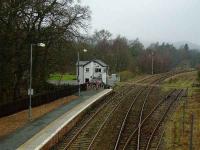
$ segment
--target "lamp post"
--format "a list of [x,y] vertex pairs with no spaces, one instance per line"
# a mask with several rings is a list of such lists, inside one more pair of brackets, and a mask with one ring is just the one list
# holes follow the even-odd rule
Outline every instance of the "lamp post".
[[28,92],[29,98],[29,113],[28,118],[29,116],[29,121],[33,120],[32,119],[32,97],[33,93],[32,84],[32,54],[33,46],[45,47],[45,44],[43,43],[39,43],[35,44],[31,44],[30,55],[30,80]]
[[[80,80],[79,76],[80,74],[79,67],[80,59],[79,52],[78,50],[77,57],[77,61],[78,59],[77,64],[78,62],[77,67],[78,65],[77,75],[78,89],[78,95],[80,96],[81,89],[80,88]],[[87,49],[83,49],[83,52],[86,53],[87,51]]]

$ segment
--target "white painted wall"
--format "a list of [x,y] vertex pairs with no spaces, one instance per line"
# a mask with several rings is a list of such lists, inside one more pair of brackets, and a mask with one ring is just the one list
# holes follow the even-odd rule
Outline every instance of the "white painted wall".
[[[84,66],[80,66],[79,69],[79,74],[80,84],[81,84],[85,83],[86,79],[89,79],[90,82],[93,78],[94,77],[99,78],[97,77],[101,77],[103,82],[106,84],[107,84],[107,67],[103,67],[99,64],[95,62],[91,61],[93,62],[91,62],[83,67]],[[101,69],[101,72],[95,72],[95,70],[96,68]],[[86,71],[87,68],[89,68],[89,72]]]
[[[90,82],[93,76],[93,62],[90,63],[84,66],[84,82],[85,84],[85,80],[88,79],[89,79]],[[86,69],[89,68],[89,72],[86,72]]]
[[[94,77],[101,77],[103,82],[106,83],[107,67],[103,67],[97,63],[94,62],[93,65],[94,73]],[[101,72],[95,72],[95,68],[101,69]]]

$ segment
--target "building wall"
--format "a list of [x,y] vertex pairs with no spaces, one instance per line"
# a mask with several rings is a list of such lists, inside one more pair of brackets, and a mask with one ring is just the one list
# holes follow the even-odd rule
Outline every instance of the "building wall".
[[[83,66],[79,66],[79,76],[80,84],[83,84],[84,82],[84,72],[83,74],[84,69]],[[77,71],[77,77],[78,75],[78,69]]]
[[102,76],[102,80],[106,85],[107,83],[107,73],[103,73]]
[[[84,82],[87,80],[85,79],[89,79],[90,82],[93,76],[93,62],[90,63],[84,66]],[[86,72],[86,69],[89,68],[89,72]]]
[[[95,62],[90,62],[90,63],[84,66],[85,67],[81,66],[79,68],[80,77],[79,75],[80,82],[81,84],[85,83],[86,79],[89,79],[90,82],[93,78],[94,77],[96,78],[101,77],[103,82],[106,84],[107,84],[107,67],[104,67],[99,64]],[[101,72],[95,72],[95,70],[96,68],[101,69]],[[86,72],[87,68],[89,68],[89,69],[88,73],[87,70]]]
[[[105,67],[103,67],[97,63],[94,62],[94,77],[98,77],[96,78],[101,77],[103,82],[106,83],[106,82],[107,68]],[[101,72],[95,72],[95,68],[101,69]]]

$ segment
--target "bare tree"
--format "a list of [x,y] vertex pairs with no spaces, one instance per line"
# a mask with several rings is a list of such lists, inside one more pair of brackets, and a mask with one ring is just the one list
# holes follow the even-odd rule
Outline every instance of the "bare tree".
[[[0,87],[0,96],[5,95],[9,95],[11,99],[20,96],[22,87],[26,86],[27,77],[28,73],[29,63],[29,55],[30,43],[45,42],[46,47],[43,51],[36,47],[33,53],[34,58],[33,61],[34,66],[33,70],[34,84],[33,86],[38,87],[44,82],[48,76],[48,73],[50,69],[55,66],[53,60],[58,59],[59,48],[67,41],[74,41],[81,37],[82,37],[81,31],[86,31],[90,17],[90,11],[88,7],[83,6],[78,2],[74,0],[2,0],[0,3],[0,45],[1,49],[0,54],[0,68],[1,72]],[[0,98],[1,100],[6,98]]]

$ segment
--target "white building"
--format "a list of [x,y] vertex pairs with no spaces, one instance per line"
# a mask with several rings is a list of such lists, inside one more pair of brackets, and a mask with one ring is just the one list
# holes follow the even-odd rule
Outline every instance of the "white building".
[[[79,68],[79,77],[80,83],[81,84],[97,79],[102,81],[103,83],[107,84],[108,67],[109,66],[102,61],[97,59],[93,59],[95,60],[87,61],[79,61],[79,67],[78,66],[78,65],[77,63],[77,68],[78,68]],[[77,72],[77,77],[78,75],[78,69],[77,70],[76,68]]]

